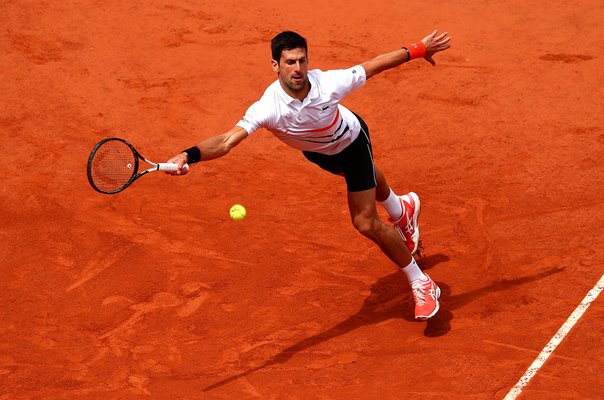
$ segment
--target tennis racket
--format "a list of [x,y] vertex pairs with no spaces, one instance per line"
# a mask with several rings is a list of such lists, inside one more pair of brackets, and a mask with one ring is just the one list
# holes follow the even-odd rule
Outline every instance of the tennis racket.
[[[87,168],[87,174],[89,182],[96,191],[106,194],[113,194],[121,192],[132,184],[136,180],[150,172],[157,171],[177,171],[178,165],[174,163],[154,163],[144,158],[130,143],[123,139],[119,138],[106,138],[95,145],[88,159]],[[153,167],[138,172],[141,165],[141,160]],[[189,169],[186,163],[184,168]]]

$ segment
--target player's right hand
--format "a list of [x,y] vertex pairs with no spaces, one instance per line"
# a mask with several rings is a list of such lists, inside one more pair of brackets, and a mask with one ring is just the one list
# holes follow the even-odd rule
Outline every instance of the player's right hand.
[[167,174],[180,176],[181,175],[186,175],[189,171],[188,164],[187,166],[188,157],[187,153],[183,152],[182,152],[168,160],[167,162],[170,163],[174,163],[178,165],[178,169],[175,171],[166,171]]

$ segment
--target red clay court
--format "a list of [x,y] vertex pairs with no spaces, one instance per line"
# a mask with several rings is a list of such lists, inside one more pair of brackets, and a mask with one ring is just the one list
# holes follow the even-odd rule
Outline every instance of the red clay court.
[[[356,0],[327,2],[149,1],[21,1],[1,2],[0,65],[1,192],[0,399],[167,399],[422,399],[481,400],[504,399],[604,273],[604,3],[600,0],[576,2],[473,1],[445,4],[386,0],[373,4]],[[194,166],[191,175],[179,178],[158,174],[145,177],[117,196],[94,193],[86,179],[86,160],[94,144],[108,136],[125,137],[152,161],[163,161],[204,137],[230,129],[276,77],[270,68],[269,39],[286,28],[298,31],[308,39],[310,68],[345,68],[419,39],[436,29],[451,33],[453,48],[436,56],[437,66],[418,60],[377,76],[342,102],[369,123],[377,162],[397,192],[417,191],[422,200],[422,265],[443,289],[442,310],[429,322],[414,322],[411,292],[401,272],[350,224],[344,181],[323,172],[264,130],[255,133],[227,157]],[[600,295],[585,312],[518,396],[520,400],[601,399],[604,392],[604,299]],[[228,211],[235,202],[245,205],[249,214],[243,222],[230,221]]]

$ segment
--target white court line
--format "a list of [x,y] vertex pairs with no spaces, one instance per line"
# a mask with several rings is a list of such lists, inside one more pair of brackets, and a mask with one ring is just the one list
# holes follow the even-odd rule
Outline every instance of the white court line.
[[580,318],[591,304],[604,289],[604,274],[596,284],[589,292],[579,305],[573,312],[567,320],[544,348],[524,374],[503,400],[514,400],[520,395],[523,389],[536,374],[537,372]]

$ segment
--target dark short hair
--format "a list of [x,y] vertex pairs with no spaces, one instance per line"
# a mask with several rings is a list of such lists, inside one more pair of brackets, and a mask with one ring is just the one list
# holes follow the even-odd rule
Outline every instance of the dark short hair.
[[272,59],[279,61],[283,50],[291,50],[297,48],[303,48],[307,52],[308,52],[306,39],[297,33],[292,31],[285,31],[280,33],[273,38],[271,42]]

